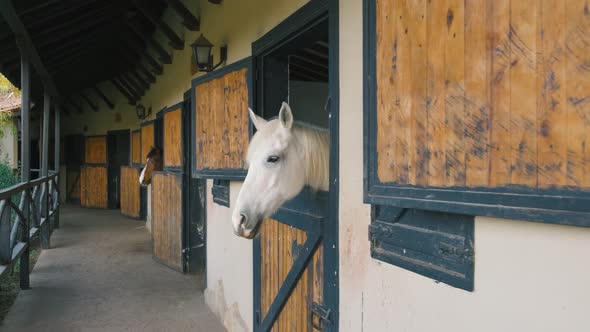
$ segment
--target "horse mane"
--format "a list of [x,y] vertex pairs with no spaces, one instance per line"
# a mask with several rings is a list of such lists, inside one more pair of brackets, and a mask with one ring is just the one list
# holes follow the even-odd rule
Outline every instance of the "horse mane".
[[295,122],[292,128],[292,133],[297,141],[303,157],[305,161],[305,170],[306,184],[315,190],[327,191],[329,187],[329,130],[305,123],[299,122]]
[[148,153],[146,157],[146,159],[148,158],[152,158],[157,155],[161,155],[162,150],[158,147],[156,146],[152,146],[151,150]]

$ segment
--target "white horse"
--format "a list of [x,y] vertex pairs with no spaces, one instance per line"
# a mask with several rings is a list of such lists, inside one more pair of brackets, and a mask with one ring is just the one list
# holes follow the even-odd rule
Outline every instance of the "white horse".
[[277,119],[268,121],[254,114],[252,110],[249,110],[250,117],[257,130],[250,143],[247,156],[248,173],[238,196],[236,205],[233,212],[232,219],[235,235],[251,239],[256,236],[262,220],[271,216],[282,204],[298,195],[306,185],[315,190],[327,191],[329,187],[329,134],[327,130],[300,123],[294,123],[293,115],[290,107],[287,103],[283,103]]

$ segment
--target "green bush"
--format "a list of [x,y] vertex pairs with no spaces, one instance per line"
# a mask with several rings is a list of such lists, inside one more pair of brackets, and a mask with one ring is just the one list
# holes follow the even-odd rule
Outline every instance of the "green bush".
[[4,162],[0,162],[0,189],[3,189],[14,185],[18,183],[19,179],[13,170],[8,164]]

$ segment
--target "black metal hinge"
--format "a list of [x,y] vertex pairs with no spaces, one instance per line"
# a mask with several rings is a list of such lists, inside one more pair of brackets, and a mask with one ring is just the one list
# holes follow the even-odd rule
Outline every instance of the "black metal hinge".
[[330,317],[331,313],[331,309],[328,308],[322,304],[319,304],[315,302],[312,302],[311,325],[312,323],[313,328],[318,330],[322,330],[328,325],[332,324]]

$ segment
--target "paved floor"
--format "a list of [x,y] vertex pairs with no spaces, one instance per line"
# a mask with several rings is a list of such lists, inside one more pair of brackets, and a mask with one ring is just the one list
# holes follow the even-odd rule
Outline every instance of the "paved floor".
[[31,275],[31,290],[21,291],[0,329],[2,331],[41,331],[45,332],[88,331],[198,331],[209,332],[224,331],[223,327],[205,304],[198,277],[181,274],[153,261],[151,256],[150,235],[141,222],[121,217],[118,211],[91,210],[70,206],[62,207],[61,228],[54,232],[51,239],[52,249],[43,251]]

